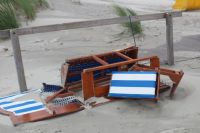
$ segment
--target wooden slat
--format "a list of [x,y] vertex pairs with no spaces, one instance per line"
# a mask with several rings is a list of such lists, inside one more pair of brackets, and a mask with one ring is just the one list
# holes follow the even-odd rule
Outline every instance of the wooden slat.
[[[130,47],[128,47],[124,49],[119,50],[118,52],[127,52],[135,50],[136,51],[131,53],[136,54],[137,57],[137,55],[138,47],[132,46]],[[101,57],[105,56],[109,56],[109,55],[114,53],[115,52],[117,51],[112,51],[110,52],[103,53],[99,54],[96,54],[96,56]],[[69,63],[77,62],[81,59],[80,58],[79,56],[78,58],[67,59],[66,62]],[[87,59],[85,60],[90,60],[91,58],[91,56],[87,56],[83,57],[80,57],[82,58]],[[134,44],[129,44],[132,45]]]
[[62,65],[61,68],[61,84],[64,89],[66,87],[66,83],[68,72],[69,65],[66,63]]
[[83,94],[84,100],[86,100],[90,98],[95,96],[94,87],[94,83],[93,72],[85,73],[83,71],[82,76],[82,84]]
[[154,58],[150,59],[150,67],[154,68],[152,67],[156,68],[154,67],[160,67],[160,61],[158,57],[156,58]]
[[[95,27],[100,26],[106,25],[117,24],[128,22],[130,21],[128,16],[123,16],[125,17],[120,17],[104,19],[91,20],[85,21],[75,22],[59,24],[50,25],[42,26],[33,27],[27,28],[23,28],[17,29],[17,34],[20,35],[34,34],[39,33],[50,32],[62,30],[76,29],[81,28]],[[165,14],[167,13],[159,13],[155,14],[149,14],[145,15],[131,16],[132,23],[133,22],[140,21],[152,20],[161,19],[165,18]],[[182,12],[169,12],[170,15],[171,13],[173,17],[178,17],[182,16]]]
[[174,56],[173,41],[173,16],[170,14],[166,13],[166,33],[167,47],[167,55],[168,65],[174,65]]
[[117,55],[126,60],[131,60],[133,59],[129,57],[117,51],[118,52],[115,52]]
[[94,68],[84,69],[83,72],[92,72],[104,69],[107,69],[120,66],[121,65],[125,65],[133,63],[140,61],[149,60],[147,59],[151,60],[159,58],[156,56],[152,56],[150,57],[141,58],[137,59],[134,59],[127,61],[120,62],[107,65],[103,66],[96,67]]
[[92,58],[96,61],[103,65],[107,65],[110,64],[106,62],[100,58],[94,55],[92,55]]
[[0,30],[0,38],[9,38],[10,36],[10,30]]
[[95,96],[98,97],[107,96],[109,91],[109,84],[105,85],[103,85],[95,87]]
[[[89,20],[87,21],[74,22],[59,24],[50,25],[33,27],[21,28],[16,29],[18,35],[23,35],[40,33],[57,31],[61,30],[65,30],[83,28],[94,27],[99,26],[115,24],[118,24],[130,21],[128,16],[123,16],[125,17],[120,17],[104,19]],[[159,13],[155,14],[150,14],[134,16],[131,16],[131,20],[132,22],[141,21],[152,20],[161,19],[165,18],[165,14],[167,13]],[[10,37],[9,30],[1,30],[0,33],[0,38]],[[182,16],[182,12],[168,12],[168,14],[170,14],[174,17],[180,17]]]
[[17,35],[15,30],[11,30],[10,34],[12,43],[13,50],[14,56],[16,67],[18,79],[20,90],[22,92],[27,91],[27,87],[25,77],[23,63],[22,59],[20,46],[19,39],[18,35]]

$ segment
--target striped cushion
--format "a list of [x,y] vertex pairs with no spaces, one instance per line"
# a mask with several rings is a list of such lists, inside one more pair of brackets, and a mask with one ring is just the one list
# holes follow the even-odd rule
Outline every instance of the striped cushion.
[[112,97],[127,98],[155,98],[156,86],[156,72],[152,71],[129,71],[127,72],[113,72],[112,77],[110,88],[108,96]]
[[3,96],[5,97],[0,97],[0,103],[3,102],[10,101],[23,96],[27,94],[13,94],[15,95]]
[[45,109],[44,105],[40,102],[38,102],[33,99],[31,100],[22,101],[14,102],[10,101],[8,102],[4,102],[0,103],[0,108],[2,108],[2,109],[7,111],[12,112],[17,116],[27,114],[34,112],[41,111],[39,110],[43,110]]

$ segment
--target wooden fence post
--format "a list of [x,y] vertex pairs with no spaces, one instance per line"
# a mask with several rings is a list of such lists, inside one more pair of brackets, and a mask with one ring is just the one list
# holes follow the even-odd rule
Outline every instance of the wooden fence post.
[[166,33],[167,49],[167,57],[168,65],[172,66],[173,64],[174,66],[174,56],[173,41],[173,17],[171,13],[167,13],[165,14],[166,20]]
[[24,73],[23,61],[22,60],[21,51],[20,47],[19,38],[16,32],[16,30],[10,30],[10,35],[12,43],[13,50],[15,63],[16,65],[17,74],[18,78],[19,87],[21,92],[27,91],[27,87]]

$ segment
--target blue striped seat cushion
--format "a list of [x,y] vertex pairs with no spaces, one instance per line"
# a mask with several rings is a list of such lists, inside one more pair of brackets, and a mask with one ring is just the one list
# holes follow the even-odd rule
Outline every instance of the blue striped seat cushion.
[[7,111],[12,112],[17,116],[27,114],[34,112],[40,111],[41,110],[45,110],[45,108],[43,104],[43,103],[35,101],[34,99],[30,100],[22,101],[12,102],[14,101],[2,102],[0,104],[0,108],[2,108],[2,109]]
[[5,97],[0,97],[0,103],[10,101],[23,96],[27,94],[13,94],[15,95],[3,96]]
[[113,72],[112,75],[111,83],[108,96],[110,97],[129,98],[155,98],[156,86],[156,77],[157,73],[153,71],[130,71],[126,72]]

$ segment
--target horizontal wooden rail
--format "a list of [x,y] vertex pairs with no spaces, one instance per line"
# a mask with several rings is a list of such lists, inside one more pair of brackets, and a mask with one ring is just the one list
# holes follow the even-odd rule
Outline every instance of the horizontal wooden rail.
[[[88,20],[86,21],[74,22],[59,24],[50,25],[33,27],[23,28],[19,28],[15,29],[17,35],[23,35],[41,33],[50,32],[62,30],[76,29],[80,28],[84,28],[101,26],[105,25],[118,24],[130,21],[128,16],[123,16],[125,17],[120,17],[104,19]],[[156,14],[150,14],[134,16],[131,16],[131,21],[133,22],[140,21],[153,20],[162,19],[166,17],[166,13],[158,13]],[[167,14],[171,14],[173,18],[174,17],[180,17],[182,16],[182,12],[167,12]],[[9,37],[9,30],[3,30],[5,31],[0,31],[0,38],[3,37]]]
[[9,38],[10,36],[10,30],[0,30],[0,38]]
[[148,57],[142,58],[134,59],[126,61],[115,63],[102,66],[91,68],[85,69],[82,71],[87,73],[88,72],[92,72],[100,70],[107,69],[120,66],[121,65],[125,65],[138,62],[140,61],[149,60],[151,61],[153,58],[154,60],[158,58],[157,56],[150,56],[152,57]]
[[[130,22],[130,18],[132,22],[142,21],[153,20],[162,19],[166,19],[166,28],[168,56],[168,62],[169,66],[174,64],[173,47],[173,17],[180,17],[182,16],[182,12],[176,11],[178,12],[169,12],[153,14],[140,15],[136,16],[128,16],[112,18],[104,19],[100,19],[83,21],[66,23],[42,26],[30,27],[24,28],[20,28],[9,30],[0,30],[0,38],[11,38],[12,42],[13,49],[17,72],[20,90],[22,91],[26,91],[27,90],[26,81],[24,73],[23,61],[22,61],[20,45],[19,40],[19,36],[22,35],[34,34],[39,33],[52,32],[56,31],[73,29],[84,28],[102,26],[106,25],[119,24],[127,22]],[[129,60],[127,63],[131,63],[129,61],[131,61],[135,62],[137,60]],[[106,62],[101,62],[103,64],[107,67]],[[99,62],[100,60],[95,57]],[[116,65],[118,63],[116,63],[112,65]],[[87,69],[85,72],[88,71]],[[92,70],[94,69],[89,69]]]
[[[122,52],[123,53],[123,52],[128,50],[129,51],[129,50],[135,49],[135,51],[138,51],[138,47],[133,47],[134,44],[129,44],[132,45],[133,45],[125,49],[122,50],[117,50],[118,52]],[[67,63],[70,63],[73,64],[75,62],[79,61],[80,59],[79,59],[81,57],[69,59],[66,60]],[[113,50],[112,52],[106,52],[106,53],[104,53],[103,54],[101,53],[101,54],[96,54],[96,56],[98,56],[98,57],[106,56],[111,54],[114,54]],[[91,56],[86,56],[84,58],[91,59]],[[130,49],[128,50],[128,49]],[[116,52],[116,51],[115,51]]]
[[92,55],[92,58],[99,63],[103,65],[108,65],[108,63],[103,60],[95,55]]
[[117,51],[118,52],[115,52],[117,55],[126,60],[131,60],[133,59],[129,57]]

